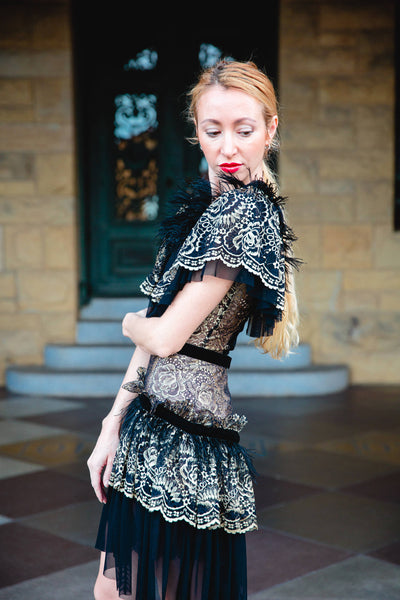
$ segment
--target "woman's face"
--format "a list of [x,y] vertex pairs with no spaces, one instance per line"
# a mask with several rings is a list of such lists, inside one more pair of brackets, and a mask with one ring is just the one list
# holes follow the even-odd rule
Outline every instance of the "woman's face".
[[275,133],[278,121],[277,115],[272,118],[268,128],[265,122],[261,103],[248,94],[239,90],[216,85],[211,87],[200,96],[197,106],[197,117],[196,128],[200,145],[208,164],[210,182],[216,185],[222,172],[233,174],[245,183],[253,179],[262,178],[262,166],[266,148]]

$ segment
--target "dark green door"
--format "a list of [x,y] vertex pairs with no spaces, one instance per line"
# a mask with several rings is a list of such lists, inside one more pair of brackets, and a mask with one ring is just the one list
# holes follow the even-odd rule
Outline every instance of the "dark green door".
[[[85,302],[93,296],[133,296],[139,292],[139,286],[152,266],[157,245],[156,236],[160,220],[164,215],[169,196],[185,178],[199,175],[203,167],[199,150],[187,140],[193,133],[185,121],[186,93],[202,67],[214,62],[222,55],[241,60],[253,59],[266,68],[270,76],[276,80],[277,36],[266,37],[264,28],[260,28],[257,49],[253,42],[257,36],[256,25],[249,31],[222,30],[210,28],[185,34],[171,29],[147,30],[135,10],[124,5],[124,13],[97,15],[95,22],[76,1],[73,5],[74,58],[78,144],[78,170],[80,187],[81,277],[81,301]],[[277,2],[268,25],[274,24],[277,33]]]

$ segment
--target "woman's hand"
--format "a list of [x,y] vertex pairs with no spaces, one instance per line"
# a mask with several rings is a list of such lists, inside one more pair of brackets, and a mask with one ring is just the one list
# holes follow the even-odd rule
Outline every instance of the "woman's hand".
[[106,424],[105,420],[100,434],[95,447],[87,462],[90,473],[91,484],[98,499],[101,503],[106,503],[106,491],[111,473],[114,458],[119,441],[119,431],[114,427],[110,427]]
[[147,308],[146,308],[139,311],[131,313],[127,313],[124,318],[122,322],[122,332],[125,337],[129,337],[131,340],[133,334],[135,322],[137,323],[137,317],[146,318]]

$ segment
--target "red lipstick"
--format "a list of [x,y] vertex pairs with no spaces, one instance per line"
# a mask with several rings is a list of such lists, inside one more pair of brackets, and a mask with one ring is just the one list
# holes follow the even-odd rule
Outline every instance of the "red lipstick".
[[239,163],[223,163],[218,166],[222,169],[221,170],[227,173],[235,173],[241,166],[241,164]]

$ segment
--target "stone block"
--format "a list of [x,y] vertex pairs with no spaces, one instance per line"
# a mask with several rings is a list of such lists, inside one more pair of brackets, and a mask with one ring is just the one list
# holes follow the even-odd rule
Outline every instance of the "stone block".
[[45,266],[52,269],[69,269],[74,270],[76,267],[76,246],[77,242],[74,228],[70,226],[60,226],[56,227],[46,227],[44,233],[45,259]]
[[34,157],[32,153],[12,153],[4,152],[0,154],[0,180],[24,180],[33,179],[33,173]]
[[400,312],[387,313],[383,315],[380,311],[358,311],[351,314],[326,314],[321,322],[322,327],[321,334],[320,356],[321,362],[333,362],[341,359],[350,366],[353,383],[398,383],[398,374],[400,366]]
[[36,161],[37,183],[37,189],[40,194],[63,195],[72,196],[75,192],[75,183],[73,165],[73,158],[71,153],[57,153],[47,154],[37,154]]
[[376,224],[383,223],[388,224],[392,224],[393,214],[393,187],[392,180],[388,179],[373,181],[367,181],[359,180],[357,183],[356,208],[356,222],[368,222]]
[[374,234],[374,255],[373,260],[375,268],[390,269],[400,268],[400,232],[394,232],[392,225],[378,225],[374,227],[373,236]]
[[375,73],[369,73],[368,76],[357,75],[350,77],[341,75],[330,77],[322,76],[319,80],[319,96],[321,104],[352,106],[365,105],[374,106],[378,104],[393,106],[394,98],[394,73],[392,72],[383,77]]
[[299,194],[294,192],[293,196],[289,197],[286,207],[286,217],[289,223],[294,228],[296,235],[300,225],[319,224],[321,221],[321,206],[320,197],[314,194]]
[[0,77],[30,78],[43,77],[62,77],[71,75],[71,54],[70,50],[49,50],[15,49],[14,45],[12,49],[0,49]]
[[364,353],[360,356],[355,356],[352,362],[351,368],[352,372],[352,381],[356,384],[371,384],[386,385],[398,384],[400,368],[400,352],[395,352],[379,353],[379,355],[373,352],[369,353]]
[[297,228],[303,224],[344,223],[353,223],[355,215],[355,200],[353,196],[339,193],[336,196],[334,193],[328,194],[297,194],[293,191],[293,196],[289,198],[287,214],[297,234]]
[[77,316],[74,311],[63,313],[44,313],[40,315],[41,321],[41,326],[43,334],[48,343],[74,343],[76,339],[76,326]]
[[0,180],[0,196],[7,197],[16,197],[34,195],[36,192],[36,186],[34,180],[18,180],[14,181]]
[[310,44],[310,40],[317,40],[318,34],[318,7],[310,5],[310,3],[290,3],[286,2],[284,8],[281,12],[280,19],[280,38],[284,43],[284,47],[298,48],[301,44]]
[[[8,330],[4,331],[0,326],[0,355],[1,361],[6,366],[18,364],[39,364],[42,362],[43,350],[43,341],[39,331],[31,331],[20,329]],[[13,315],[8,315],[9,318]]]
[[9,298],[10,300],[16,296],[16,291],[15,278],[14,273],[4,272],[0,272],[0,298],[5,299]]
[[283,147],[280,160],[280,168],[281,186],[284,193],[294,197],[297,193],[302,194],[307,194],[316,193],[318,186],[318,159],[310,152],[306,153],[299,151],[287,150]]
[[370,182],[386,179],[391,179],[393,176],[393,165],[390,153],[374,149],[349,152],[344,147],[342,152],[336,151],[327,152],[322,150],[319,154],[319,174],[322,179],[331,179],[333,178],[344,179],[348,178],[350,174],[354,180],[362,180]]
[[384,311],[400,311],[400,289],[397,290],[380,292],[379,296],[380,304],[380,309]]
[[320,196],[321,208],[321,220],[325,223],[333,223],[350,224],[354,222],[355,208],[355,200],[353,196],[345,195],[330,195],[326,194]]
[[26,271],[19,270],[17,275],[20,304],[21,310],[26,311],[35,311],[39,313],[50,312],[60,312],[73,311],[76,303],[77,285],[75,274],[69,271],[32,270]]
[[0,79],[0,106],[7,106],[11,105],[28,106],[32,105],[33,101],[32,81],[28,79],[9,79]]
[[303,78],[298,78],[291,76],[284,79],[281,84],[281,102],[284,107],[284,131],[289,127],[294,117],[298,119],[299,115],[303,116],[312,114],[317,105],[319,92],[318,83],[313,77]]
[[281,45],[281,67],[285,72],[286,76],[292,74],[298,77],[302,75],[306,77],[314,76],[315,77],[320,76],[325,77],[328,75],[353,75],[357,73],[357,58],[356,54],[352,48],[340,47],[327,47],[315,46],[315,48],[303,47],[297,48],[295,52],[292,47],[285,47],[283,42]]
[[31,43],[31,34],[29,14],[24,4],[15,5],[14,3],[0,3],[0,48],[28,48]]
[[311,344],[313,360],[319,363],[319,353],[321,330],[321,322],[320,324],[321,313],[314,310],[310,311],[300,302],[299,309],[300,318],[299,329],[299,335],[302,342],[303,343]]
[[398,269],[350,269],[343,272],[343,288],[350,291],[355,290],[363,290],[380,292],[387,291],[391,292],[400,290],[400,273]]
[[318,44],[323,47],[325,46],[332,47],[350,47],[355,48],[357,44],[357,38],[353,32],[343,31],[339,30],[335,31],[328,31],[320,31],[318,37]]
[[378,309],[380,303],[379,298],[379,294],[376,292],[352,290],[354,291],[346,291],[341,293],[339,304],[339,309],[340,311],[357,313],[359,311],[373,311]]
[[43,264],[44,249],[43,248],[43,235],[41,227],[33,227],[22,224],[17,226],[7,225],[5,228],[5,248],[6,266],[9,270],[27,267],[40,268]]
[[355,109],[356,121],[356,134],[355,139],[359,148],[366,149],[380,149],[387,158],[394,153],[394,107],[385,105],[365,106],[360,105]]
[[318,109],[318,120],[326,125],[346,127],[352,132],[354,131],[356,121],[355,114],[355,107],[351,105],[331,105],[328,104],[324,105],[320,105]]
[[18,309],[18,304],[16,300],[14,299],[4,299],[0,298],[0,314],[5,313],[16,313]]
[[301,310],[312,315],[314,311],[320,312],[333,311],[337,309],[338,301],[342,286],[342,275],[340,271],[331,271],[319,269],[321,270],[301,270],[296,279],[296,287],[298,296],[298,300]]
[[71,44],[69,21],[68,6],[60,4],[52,4],[44,3],[42,4],[36,4],[32,16],[32,47],[35,49],[51,48],[49,49],[69,48]]
[[40,319],[38,315],[34,314],[27,314],[22,313],[15,315],[6,315],[0,314],[0,330],[4,332],[5,331],[12,331],[25,330],[30,332],[40,330]]
[[73,134],[71,125],[63,124],[47,124],[30,123],[28,124],[0,124],[0,152],[62,152],[71,151],[73,146]]
[[347,178],[340,179],[336,178],[324,178],[320,180],[319,185],[319,192],[321,195],[332,196],[336,196],[343,195],[352,196],[356,192],[357,188],[357,182],[351,178],[351,173],[349,173]]
[[11,197],[0,197],[0,223],[7,224],[20,224],[18,223],[44,225],[49,224],[60,225],[75,224],[76,212],[76,203],[75,198],[67,196],[46,196],[40,197],[36,196],[28,197],[20,196],[17,201]]
[[7,123],[30,123],[34,121],[35,117],[33,107],[17,106],[8,106],[6,107],[0,107],[0,122]]
[[323,237],[323,265],[329,269],[346,269],[358,267],[363,268],[368,268],[372,266],[372,228],[368,225],[327,225],[323,227],[322,235]]
[[299,119],[294,122],[288,124],[284,130],[282,138],[285,150],[297,149],[298,150],[302,149],[304,152],[308,150],[314,150],[343,149],[350,150],[355,147],[356,143],[355,129],[353,126],[337,124],[333,128],[331,123],[321,123],[309,119],[301,120]]
[[5,264],[5,260],[4,241],[4,229],[2,225],[0,223],[0,272],[4,270]]
[[394,44],[393,25],[391,24],[389,28],[375,29],[371,31],[365,30],[361,30],[358,34],[357,38],[358,60],[359,72],[364,72],[369,74],[374,72],[378,73],[383,78],[388,73],[392,72],[394,67]]
[[69,77],[57,78],[53,78],[39,78],[35,80],[34,85],[36,102],[35,107],[37,120],[40,122],[72,123],[72,83]]
[[394,11],[394,4],[393,0],[384,0],[378,4],[374,2],[327,2],[321,4],[319,14],[319,26],[321,31],[333,31],[338,30],[342,32],[347,31],[373,30],[386,29],[391,31],[393,27]]
[[318,269],[321,265],[321,230],[320,226],[316,224],[314,225],[298,224],[296,227],[296,234],[298,238],[294,246],[294,255],[300,258],[305,262],[301,269]]

